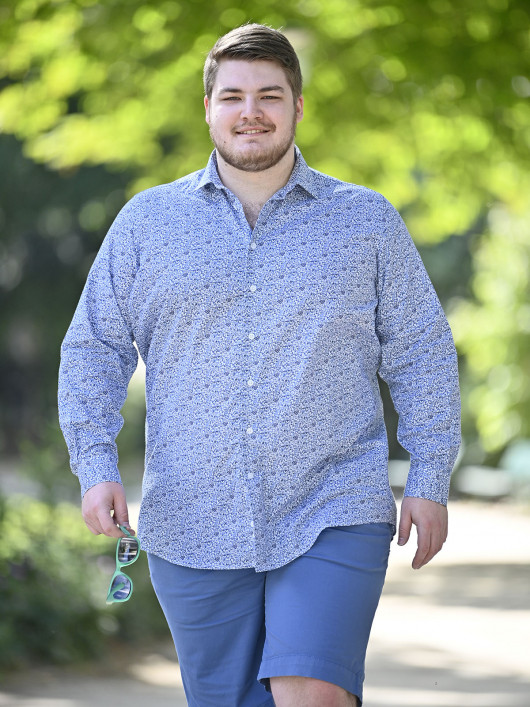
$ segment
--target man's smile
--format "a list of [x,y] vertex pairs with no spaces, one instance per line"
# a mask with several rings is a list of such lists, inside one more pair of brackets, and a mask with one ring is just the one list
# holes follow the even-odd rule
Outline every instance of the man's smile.
[[236,135],[247,135],[251,136],[265,134],[273,131],[272,126],[266,127],[263,125],[258,125],[256,126],[248,126],[241,128],[235,128],[234,131]]

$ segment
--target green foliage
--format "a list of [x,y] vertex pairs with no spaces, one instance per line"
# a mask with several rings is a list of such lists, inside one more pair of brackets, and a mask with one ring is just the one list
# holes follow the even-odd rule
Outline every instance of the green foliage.
[[529,80],[528,7],[525,0],[414,0],[392,4],[378,0],[298,0],[262,0],[250,6],[241,0],[152,1],[122,0],[118,2],[19,0],[3,10],[0,43],[0,75],[6,78],[0,97],[0,120],[4,130],[24,141],[28,156],[58,169],[93,163],[131,169],[137,174],[131,191],[188,173],[202,165],[210,148],[202,113],[201,69],[207,51],[218,36],[233,26],[251,20],[285,27],[302,56],[306,81],[306,117],[299,130],[299,143],[314,166],[344,178],[374,185],[405,211],[418,239],[431,242],[468,229],[475,222],[484,203],[493,199],[520,206],[528,192],[529,176],[521,158],[529,146]]
[[56,395],[60,343],[71,319],[89,268],[100,244],[104,232],[125,200],[125,186],[129,177],[124,174],[112,174],[100,167],[82,168],[69,173],[58,173],[23,157],[20,144],[11,136],[0,136],[0,164],[9,165],[9,169],[0,170],[0,397],[0,449],[4,455],[17,453],[20,438],[29,437],[33,444],[46,444],[50,424],[57,426]]
[[18,666],[29,659],[36,659],[63,662],[96,654],[100,643],[99,626],[100,613],[95,606],[93,593],[94,581],[91,576],[97,569],[94,543],[90,543],[88,535],[74,522],[73,512],[65,506],[53,508],[40,503],[13,499],[4,505],[1,519],[0,574],[0,592],[3,617],[0,635],[0,656],[4,667]]
[[[0,306],[5,313],[0,324],[0,392],[6,403],[0,411],[5,448],[13,452],[21,430],[40,442],[42,422],[53,408],[58,347],[95,250],[125,197],[156,183],[166,182],[204,166],[211,147],[202,114],[202,63],[217,36],[248,20],[284,28],[300,55],[305,79],[305,114],[296,139],[312,167],[379,190],[399,208],[432,268],[433,278],[445,304],[449,293],[458,296],[457,340],[467,362],[462,369],[467,431],[474,437],[475,419],[483,445],[492,451],[527,429],[528,397],[516,382],[527,373],[526,318],[508,307],[506,318],[514,316],[509,348],[498,345],[506,326],[481,285],[493,272],[486,257],[476,258],[472,290],[461,278],[469,274],[468,259],[454,263],[462,248],[453,239],[475,240],[477,254],[489,251],[493,230],[484,226],[499,210],[528,230],[530,119],[530,11],[526,0],[258,0],[252,4],[237,0],[13,0],[0,6],[0,143],[0,160],[12,167],[0,174]],[[495,357],[478,353],[479,330],[461,319],[467,315],[469,322],[483,320]],[[503,256],[496,261],[495,281],[511,281],[511,266]]]
[[0,586],[0,670],[21,667],[35,661],[63,663],[104,656],[115,635],[122,641],[147,640],[149,636],[164,635],[168,632],[161,611],[150,587],[144,554],[130,571],[135,583],[134,595],[128,603],[106,607],[105,602],[108,582],[114,568],[115,541],[92,536],[83,525],[78,510],[68,504],[52,506],[22,497],[0,500]]
[[471,379],[471,389],[464,399],[477,423],[483,445],[487,452],[496,452],[502,449],[513,439],[519,437],[530,437],[530,382],[528,376],[530,363],[530,213],[516,218],[504,208],[498,207],[490,212],[488,233],[477,244],[475,255],[476,271],[473,281],[474,299],[456,302],[450,319],[457,344],[466,357]]
[[36,493],[41,500],[50,505],[55,505],[60,501],[68,500],[74,502],[79,500],[80,495],[78,479],[73,475],[67,472],[69,465],[68,453],[58,424],[49,423],[43,426],[38,444],[28,438],[23,440],[20,445],[20,472],[37,485]]

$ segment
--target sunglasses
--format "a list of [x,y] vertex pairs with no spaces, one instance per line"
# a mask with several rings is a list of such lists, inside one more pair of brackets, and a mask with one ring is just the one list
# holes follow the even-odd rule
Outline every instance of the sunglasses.
[[108,604],[127,601],[131,597],[133,589],[133,583],[130,577],[121,571],[123,567],[133,564],[138,559],[140,552],[140,541],[127,530],[124,526],[118,525],[119,529],[128,536],[118,539],[116,551],[116,569],[111,579],[106,602]]

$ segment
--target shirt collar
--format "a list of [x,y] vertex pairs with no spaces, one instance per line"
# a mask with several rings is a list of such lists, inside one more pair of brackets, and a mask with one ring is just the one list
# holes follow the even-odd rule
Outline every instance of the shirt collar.
[[[278,199],[283,198],[293,189],[298,185],[315,198],[319,198],[321,189],[319,187],[316,176],[306,163],[298,147],[295,145],[295,164],[287,184],[278,191],[273,197]],[[195,189],[198,190],[211,184],[218,189],[226,189],[219,176],[217,164],[216,151],[213,150],[208,161],[207,165],[202,174]]]
[[217,189],[225,189],[225,188],[218,174],[216,151],[213,150],[208,161],[207,165],[202,174],[195,189],[198,190],[212,183]]

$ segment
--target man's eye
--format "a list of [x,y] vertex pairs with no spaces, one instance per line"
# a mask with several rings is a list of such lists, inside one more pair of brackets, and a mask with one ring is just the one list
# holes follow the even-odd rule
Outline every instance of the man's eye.
[[269,95],[264,96],[262,97],[268,100],[276,100],[280,98],[279,96]]
[[235,96],[224,97],[223,101],[235,101],[239,100],[239,97]]

